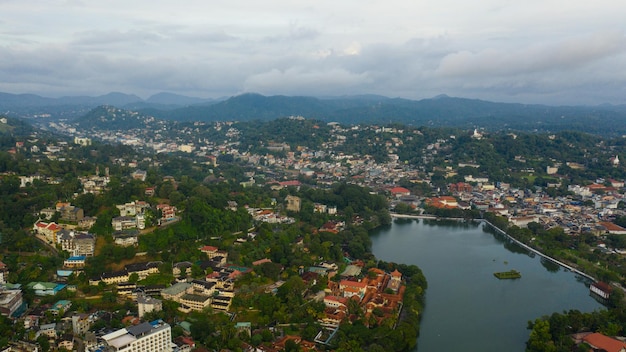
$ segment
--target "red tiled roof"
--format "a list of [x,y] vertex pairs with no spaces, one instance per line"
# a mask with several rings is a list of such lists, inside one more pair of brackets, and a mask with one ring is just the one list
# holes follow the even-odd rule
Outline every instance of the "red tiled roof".
[[365,280],[361,282],[352,281],[348,280],[343,280],[340,282],[340,286],[353,287],[357,288],[361,288],[363,289],[367,287],[367,282],[365,282]]
[[623,227],[620,226],[610,222],[600,222],[600,225],[604,226],[608,231],[626,231]]
[[595,333],[588,335],[583,338],[584,341],[598,349],[606,350],[604,351],[608,352],[618,352],[622,351],[626,348],[626,344],[618,340],[611,338],[600,333]]
[[391,189],[391,193],[394,194],[406,193],[410,193],[410,190],[407,189],[403,187],[395,187]]

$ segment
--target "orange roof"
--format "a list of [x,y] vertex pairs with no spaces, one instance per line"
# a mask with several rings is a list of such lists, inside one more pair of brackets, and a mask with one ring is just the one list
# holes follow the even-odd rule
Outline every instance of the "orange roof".
[[359,288],[363,288],[363,289],[367,287],[367,282],[365,282],[365,279],[363,282],[359,282],[347,280],[343,280],[340,282],[340,286],[352,287]]
[[610,222],[600,222],[600,225],[604,226],[608,231],[626,231],[623,227],[620,226]]
[[206,245],[200,249],[203,252],[214,252],[218,250],[218,248],[213,246]]
[[410,193],[410,190],[407,189],[403,187],[395,187],[391,189],[391,193],[393,194],[406,193]]
[[401,277],[402,275],[397,269],[395,270],[391,273],[391,276],[396,277]]
[[598,349],[604,350],[608,352],[619,352],[626,348],[626,344],[618,340],[611,338],[600,333],[594,333],[584,337],[583,340],[594,347]]
[[57,225],[57,224],[53,222],[53,223],[48,224],[46,227],[46,228],[51,230],[54,231],[59,230],[61,227]]

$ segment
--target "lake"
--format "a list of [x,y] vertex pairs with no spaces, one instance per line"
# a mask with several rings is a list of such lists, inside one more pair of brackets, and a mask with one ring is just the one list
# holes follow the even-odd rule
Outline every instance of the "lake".
[[[588,284],[583,278],[537,256],[510,242],[503,236],[481,223],[427,220],[395,220],[391,226],[374,232],[371,237],[373,252],[378,259],[408,264],[415,264],[421,268],[428,282],[425,307],[423,314],[417,348],[420,352],[443,351],[480,351],[484,352],[523,351],[530,332],[526,329],[528,321],[557,312],[574,309],[587,313],[604,307],[589,295]],[[498,280],[492,273],[512,269],[521,272],[522,278],[514,280]]]

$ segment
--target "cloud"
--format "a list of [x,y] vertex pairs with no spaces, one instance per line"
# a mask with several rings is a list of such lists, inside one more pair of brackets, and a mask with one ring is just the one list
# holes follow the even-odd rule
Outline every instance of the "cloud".
[[258,92],[264,94],[298,95],[307,94],[320,95],[335,94],[357,88],[364,85],[368,85],[373,82],[367,73],[359,73],[355,74],[344,69],[337,68],[325,70],[311,70],[303,68],[290,68],[283,71],[275,69],[247,77],[243,85],[244,92]]
[[339,3],[321,0],[315,2],[278,0],[270,4],[245,0],[211,2],[190,0],[182,4],[161,0],[147,0],[92,2],[76,0],[57,2],[39,0],[1,1],[3,5],[0,33],[0,90],[15,93],[37,93],[48,96],[75,94],[101,94],[115,90],[146,96],[161,91],[206,97],[230,95],[245,91],[255,91],[267,94],[333,94],[344,95],[370,93],[411,98],[424,98],[442,93],[482,99],[528,102],[579,102],[581,96],[588,96],[589,101],[622,103],[626,84],[625,1],[602,5],[574,0],[565,7],[557,0],[525,2],[487,0],[471,3],[452,0],[433,2],[390,0],[385,2],[346,0]]
[[455,52],[444,57],[436,71],[437,75],[450,77],[489,76],[501,76],[550,71],[572,70],[593,62],[598,61],[616,54],[626,51],[626,38],[623,33],[617,32],[599,33],[590,36],[580,37],[552,44],[533,45],[512,50],[506,50],[498,48],[491,48],[476,52],[466,51]]

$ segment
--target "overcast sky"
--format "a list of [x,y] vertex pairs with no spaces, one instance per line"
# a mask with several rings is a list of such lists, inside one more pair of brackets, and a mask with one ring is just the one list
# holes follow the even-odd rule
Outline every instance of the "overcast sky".
[[213,98],[251,92],[267,95],[306,95],[317,96],[371,94],[418,99],[433,97],[439,94],[508,102],[570,104],[626,103],[626,1],[500,0],[315,0],[179,0],[107,0],[103,1],[85,0],[0,0],[0,92],[33,93],[51,97],[66,95],[99,95],[114,91],[140,95],[143,99],[162,91],[205,98]]

